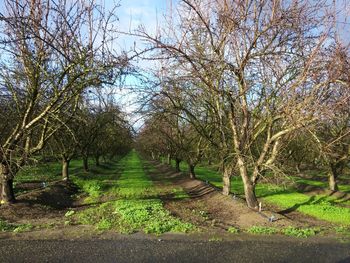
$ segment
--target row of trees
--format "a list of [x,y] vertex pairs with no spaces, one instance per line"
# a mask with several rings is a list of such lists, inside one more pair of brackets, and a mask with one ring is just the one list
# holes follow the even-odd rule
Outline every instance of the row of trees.
[[[78,147],[86,165],[88,156],[93,154],[98,162],[101,155],[114,155],[118,151],[125,151],[131,139],[130,131],[119,108],[110,101],[102,107],[96,100],[90,101],[94,96],[89,91],[98,90],[116,83],[129,66],[126,54],[114,51],[114,43],[117,36],[116,27],[117,18],[113,9],[107,12],[104,7],[94,1],[36,0],[4,0],[2,4],[3,8],[0,14],[0,191],[1,203],[13,202],[15,198],[13,191],[13,180],[20,168],[29,163],[48,146],[54,153],[62,155],[64,176],[68,177],[67,167]],[[118,140],[119,135],[124,137]]]
[[239,174],[243,180],[246,202],[249,207],[256,208],[258,203],[255,193],[255,187],[268,171],[280,172],[293,159],[299,170],[301,162],[308,161],[329,167],[330,189],[336,190],[336,178],[349,163],[350,120],[349,47],[342,42],[337,33],[335,1],[308,1],[252,0],[245,1],[193,0],[182,0],[164,25],[158,31],[154,36],[141,29],[137,34],[146,40],[154,50],[152,57],[160,60],[161,68],[155,75],[159,85],[149,93],[147,108],[148,118],[138,138],[141,149],[155,158],[160,155],[169,156],[177,161],[186,160],[192,177],[194,176],[194,166],[201,160],[220,162],[223,178],[223,193],[227,195],[230,191],[230,179],[235,174]]

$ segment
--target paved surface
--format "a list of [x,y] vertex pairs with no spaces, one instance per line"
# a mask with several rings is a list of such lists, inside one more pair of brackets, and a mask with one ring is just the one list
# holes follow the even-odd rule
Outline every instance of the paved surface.
[[307,262],[350,262],[350,244],[324,243],[301,242],[271,241],[214,241],[168,240],[130,239],[126,238],[118,240],[77,240],[73,241],[65,240],[0,240],[0,262],[87,262],[197,262]]

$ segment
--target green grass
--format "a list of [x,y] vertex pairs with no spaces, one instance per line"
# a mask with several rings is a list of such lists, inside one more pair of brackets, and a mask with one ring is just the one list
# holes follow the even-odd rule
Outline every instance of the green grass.
[[5,221],[0,219],[0,232],[12,232],[17,233],[29,231],[32,229],[33,229],[33,225],[29,224],[17,224],[9,223]]
[[316,217],[316,218],[330,222],[339,224],[350,225],[350,208],[343,207],[337,206],[332,201],[331,197],[319,195],[311,196],[296,192],[292,193],[278,194],[267,196],[263,199],[269,202],[275,204],[282,208],[287,209],[296,210],[305,214]]
[[[305,184],[309,185],[323,188],[328,189],[328,181],[319,181],[311,179],[309,179],[293,176],[292,179],[297,183]],[[350,185],[348,185],[338,184],[339,190],[339,191],[344,192],[350,193]]]
[[283,229],[278,229],[273,227],[257,226],[252,226],[245,231],[248,233],[258,235],[262,235],[283,234],[289,236],[291,236],[301,238],[305,238],[316,235],[317,233],[321,232],[321,229],[317,228],[302,228],[290,226]]
[[119,162],[110,162],[102,165],[98,167],[94,167],[90,168],[89,172],[85,172],[80,169],[73,173],[72,172],[71,178],[76,185],[86,193],[89,195],[85,200],[86,204],[97,203],[102,195],[107,196],[111,199],[116,198],[118,191],[118,185],[117,180],[120,174],[120,171],[124,169],[123,163]]
[[278,232],[276,228],[272,227],[255,226],[253,226],[248,229],[247,230],[248,233],[253,234],[260,234],[267,235],[276,234]]
[[227,232],[234,234],[235,234],[239,233],[239,229],[235,227],[232,226],[228,228]]
[[[77,184],[81,186],[90,196],[88,200],[96,200],[102,195],[113,195],[117,199],[100,205],[97,205],[71,216],[80,223],[94,225],[100,230],[114,229],[123,233],[133,233],[138,231],[142,231],[148,233],[160,234],[166,232],[187,232],[192,231],[196,228],[192,224],[186,223],[172,216],[169,211],[165,210],[161,201],[158,196],[159,191],[147,176],[143,168],[143,164],[136,152],[133,151],[118,163],[118,167],[124,169],[118,177],[112,182],[108,175],[101,174],[97,176],[90,176],[86,179],[81,176],[77,180]],[[181,191],[176,191],[177,195],[181,195]],[[107,179],[108,185],[105,184]]]
[[[14,190],[16,194],[25,192],[17,187],[18,184],[29,182],[46,182],[46,183],[54,181],[61,180],[61,171],[62,167],[60,161],[55,161],[57,162],[37,163],[39,164],[29,165],[22,167],[16,175],[14,179]],[[70,162],[69,170],[71,175],[82,173],[84,173],[82,167],[82,160],[76,159]],[[89,164],[93,164],[92,160],[89,160]]]
[[282,232],[284,235],[297,237],[301,238],[305,238],[316,235],[316,234],[321,231],[317,228],[298,228],[290,226],[282,230]]
[[[312,196],[298,192],[295,188],[263,183],[261,183],[256,186],[256,194],[261,200],[278,206],[282,209],[286,209],[295,210],[310,216],[333,223],[346,225],[350,225],[350,208],[341,206],[339,206],[339,203],[347,205],[349,202],[343,202],[334,197],[322,195]],[[204,166],[198,166],[195,170],[198,179],[209,182],[217,187],[222,188],[222,180],[221,173]],[[234,176],[231,180],[231,192],[241,195],[244,195],[243,183],[240,177]],[[311,183],[317,186],[322,186],[328,182],[321,182],[305,179],[303,179],[299,182],[306,182]],[[186,168],[186,165],[183,161],[180,167],[182,169]],[[343,190],[350,186],[340,186],[340,189]]]
[[127,232],[133,232],[138,230],[142,230],[146,233],[153,233],[158,234],[166,232],[188,232],[194,229],[193,225],[181,222],[180,220],[170,215],[169,211],[164,209],[161,201],[158,197],[158,192],[151,180],[146,175],[140,159],[134,151],[125,160],[127,169],[122,174],[118,181],[119,188],[118,195],[121,199],[116,202],[116,213],[120,215],[122,224],[124,224]]

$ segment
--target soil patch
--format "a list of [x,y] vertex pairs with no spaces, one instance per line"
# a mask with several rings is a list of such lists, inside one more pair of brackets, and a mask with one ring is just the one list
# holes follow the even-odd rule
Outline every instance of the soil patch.
[[12,223],[28,223],[33,225],[44,224],[54,224],[58,220],[62,221],[67,210],[73,207],[79,206],[81,202],[77,195],[79,193],[77,186],[70,182],[62,181],[55,181],[44,186],[39,182],[27,182],[16,186],[20,191],[24,190],[29,192],[17,195],[16,201],[14,204],[4,205],[0,206],[0,218]]

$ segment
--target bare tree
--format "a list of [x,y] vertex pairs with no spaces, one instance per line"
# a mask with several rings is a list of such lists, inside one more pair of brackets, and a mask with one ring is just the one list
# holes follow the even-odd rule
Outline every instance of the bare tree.
[[26,163],[27,158],[42,149],[48,140],[63,125],[61,116],[66,116],[70,114],[71,105],[77,104],[84,89],[104,83],[112,83],[119,69],[125,66],[127,62],[124,55],[116,56],[111,51],[115,31],[111,25],[115,23],[114,15],[106,13],[101,6],[92,1],[9,0],[4,0],[4,13],[0,14],[1,27],[1,37],[0,41],[1,57],[0,86],[1,98],[6,101],[6,108],[2,108],[1,115],[10,112],[13,117],[8,123],[1,123],[0,153],[1,173],[1,202],[6,203],[15,201],[12,183],[15,175],[19,168]]
[[[141,28],[139,35],[148,40],[159,53],[155,54],[158,58],[164,60],[163,65],[168,65],[164,70],[176,80],[181,76],[182,82],[179,86],[181,93],[192,96],[192,100],[201,101],[212,113],[212,119],[219,134],[219,145],[222,150],[225,170],[223,176],[224,185],[223,194],[229,194],[230,178],[236,167],[244,184],[245,197],[249,207],[256,208],[258,203],[255,193],[255,186],[267,170],[276,168],[274,163],[288,134],[319,120],[324,109],[324,101],[329,93],[329,79],[325,77],[325,62],[321,52],[327,44],[329,28],[322,14],[327,14],[327,1],[292,1],[288,2],[276,0],[264,1],[223,1],[209,0],[205,1],[183,0],[173,15],[174,19],[153,37]],[[174,99],[176,106],[184,111],[190,121],[200,126],[201,118],[191,110],[195,109]],[[207,139],[209,132],[199,129]],[[174,92],[167,92],[167,96],[174,96]]]

